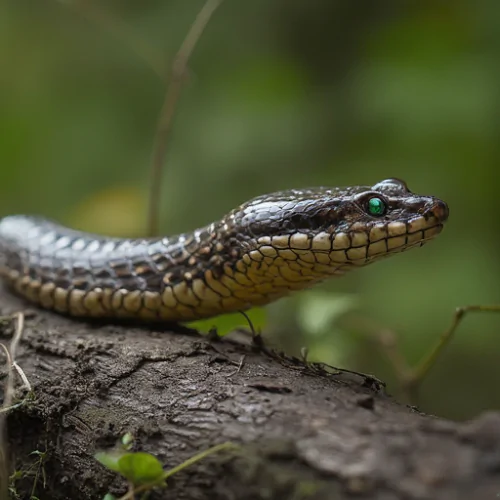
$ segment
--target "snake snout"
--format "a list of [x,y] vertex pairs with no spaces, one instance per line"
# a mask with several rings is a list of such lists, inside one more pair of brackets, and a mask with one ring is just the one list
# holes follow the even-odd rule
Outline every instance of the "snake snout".
[[426,221],[435,222],[442,224],[448,219],[449,213],[449,209],[447,204],[443,201],[439,199],[429,197],[426,201],[421,207],[418,211],[419,215],[423,216]]
[[440,200],[435,200],[428,212],[441,223],[444,223],[448,218],[449,214],[449,210],[448,206],[444,201]]

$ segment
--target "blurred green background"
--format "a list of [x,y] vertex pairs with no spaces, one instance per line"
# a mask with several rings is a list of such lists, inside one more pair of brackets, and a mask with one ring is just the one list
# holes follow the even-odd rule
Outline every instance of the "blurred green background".
[[[215,14],[194,52],[169,144],[161,208],[161,232],[174,233],[204,225],[249,198],[274,190],[320,185],[372,184],[389,176],[404,178],[414,192],[439,196],[449,203],[451,215],[446,229],[435,242],[279,302],[267,309],[266,338],[295,354],[307,344],[311,358],[373,373],[388,382],[390,392],[399,395],[391,366],[358,325],[359,320],[397,332],[404,356],[414,365],[450,323],[455,306],[480,303],[500,303],[500,269],[498,106],[500,25],[499,1],[418,1],[255,0],[244,2],[226,0]],[[80,229],[124,236],[145,234],[152,140],[164,95],[167,69],[202,4],[202,0],[122,0],[108,1],[4,0],[0,6],[0,214],[39,213]],[[456,419],[469,418],[488,408],[500,409],[500,315],[475,314],[466,318],[455,338],[422,387],[420,407],[427,412]]]

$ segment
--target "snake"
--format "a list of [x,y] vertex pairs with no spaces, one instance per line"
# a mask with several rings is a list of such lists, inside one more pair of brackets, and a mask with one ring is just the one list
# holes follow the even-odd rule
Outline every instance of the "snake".
[[218,220],[198,229],[175,236],[137,239],[113,238],[77,231],[36,216],[13,215],[0,219],[0,276],[15,293],[40,306],[69,316],[88,318],[131,318],[147,321],[186,322],[265,305],[299,290],[308,288],[326,279],[423,245],[441,233],[449,212],[448,205],[439,198],[412,193],[403,180],[393,178],[380,181],[372,186],[326,187],[281,191],[257,197],[239,206]]

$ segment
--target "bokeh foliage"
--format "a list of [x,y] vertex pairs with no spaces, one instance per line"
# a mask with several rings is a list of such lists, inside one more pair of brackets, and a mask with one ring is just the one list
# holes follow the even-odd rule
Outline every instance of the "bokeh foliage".
[[[170,234],[204,225],[250,197],[275,190],[316,185],[371,184],[388,176],[403,177],[414,191],[442,196],[450,205],[451,216],[445,232],[431,244],[270,306],[266,335],[292,352],[307,344],[311,357],[378,374],[392,384],[392,368],[350,320],[358,318],[397,330],[405,356],[414,364],[449,323],[455,306],[476,303],[500,303],[500,238],[497,195],[499,185],[498,106],[500,23],[498,1],[393,1],[287,0],[240,2],[226,0],[211,22],[194,52],[169,147],[162,199],[162,230]],[[117,235],[141,235],[145,232],[151,146],[166,83],[161,78],[202,4],[201,0],[98,1],[6,0],[0,6],[0,214],[36,212],[81,229]],[[485,408],[500,408],[499,315],[468,317],[453,342],[423,386],[421,405],[427,411],[457,419],[473,416]],[[129,28],[125,36],[116,35],[116,20]]]

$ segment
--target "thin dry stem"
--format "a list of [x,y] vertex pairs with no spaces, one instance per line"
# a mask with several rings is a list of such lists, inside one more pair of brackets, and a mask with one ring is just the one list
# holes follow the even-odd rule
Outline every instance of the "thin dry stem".
[[12,364],[14,368],[15,368],[19,375],[23,383],[23,387],[25,387],[29,392],[33,391],[30,383],[26,375],[22,369],[15,360]]
[[177,105],[181,94],[182,88],[187,72],[187,66],[191,55],[195,47],[213,14],[223,0],[207,0],[197,16],[173,61],[171,72],[171,80],[166,90],[164,101],[161,111],[154,141],[151,171],[150,201],[148,219],[148,235],[153,236],[158,234],[161,187],[162,177],[169,135],[171,131]]
[[20,312],[15,315],[17,319],[17,326],[12,340],[10,346],[10,353],[13,361],[15,361],[17,352],[17,348],[19,344],[22,334],[24,330],[24,314]]
[[412,404],[417,404],[420,386],[446,347],[451,341],[457,329],[468,312],[500,312],[500,305],[472,305],[470,306],[458,307],[455,312],[450,326],[441,335],[437,342],[415,367],[410,366],[402,354],[397,342],[397,335],[392,331],[385,329],[375,330],[368,325],[364,325],[363,330],[369,334],[370,338],[375,340],[379,348],[385,355],[392,365],[401,390],[408,401]]
[[468,312],[491,312],[500,313],[500,305],[472,305],[457,308],[454,314],[450,327],[442,333],[437,343],[415,368],[413,369],[410,377],[407,381],[407,385],[411,387],[413,385],[418,386],[427,375],[434,365],[446,346],[449,344],[459,326]]
[[4,399],[0,416],[0,498],[8,498],[9,478],[9,469],[7,447],[7,426],[6,422],[8,410],[12,408],[12,402],[14,394],[14,382],[13,371],[16,351],[24,329],[24,317],[23,313],[18,313],[12,317],[17,320],[15,332],[9,350],[4,344],[0,344],[5,353],[7,362],[7,376],[4,388]]

